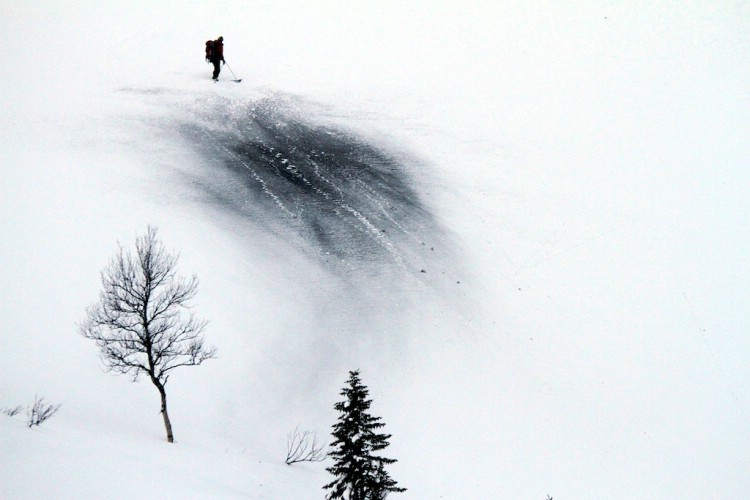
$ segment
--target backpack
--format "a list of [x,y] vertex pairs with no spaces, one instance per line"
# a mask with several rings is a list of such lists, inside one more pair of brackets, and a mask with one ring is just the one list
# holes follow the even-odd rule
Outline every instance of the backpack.
[[207,40],[205,46],[205,52],[206,62],[210,62],[212,58],[214,53],[213,46],[213,40]]

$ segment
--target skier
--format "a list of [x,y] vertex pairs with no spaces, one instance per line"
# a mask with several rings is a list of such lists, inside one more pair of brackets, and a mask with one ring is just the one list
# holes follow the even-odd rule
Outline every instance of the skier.
[[225,60],[223,54],[223,38],[221,35],[218,39],[213,42],[212,47],[211,54],[209,59],[212,64],[214,68],[212,77],[214,81],[218,81],[218,77],[221,69],[220,62],[225,64]]

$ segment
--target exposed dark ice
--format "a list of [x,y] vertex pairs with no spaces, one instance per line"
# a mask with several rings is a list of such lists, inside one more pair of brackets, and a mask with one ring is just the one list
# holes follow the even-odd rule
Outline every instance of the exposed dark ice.
[[342,127],[319,121],[304,110],[305,106],[294,99],[264,98],[252,101],[239,101],[213,96],[198,103],[177,127],[213,173],[203,188],[212,201],[309,252],[326,265],[337,270],[358,270],[370,275],[390,270],[413,275],[426,273],[424,261],[440,242],[446,240],[444,232],[424,204],[412,180],[414,169],[423,167],[416,161],[401,153],[394,153]]

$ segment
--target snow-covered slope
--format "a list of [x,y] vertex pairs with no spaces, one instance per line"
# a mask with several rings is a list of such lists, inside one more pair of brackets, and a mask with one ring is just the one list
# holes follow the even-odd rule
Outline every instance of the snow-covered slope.
[[[327,437],[347,370],[360,368],[391,439],[392,476],[409,490],[399,498],[738,498],[750,488],[750,386],[747,375],[750,296],[748,172],[750,125],[750,10],[742,4],[669,2],[616,5],[592,1],[559,8],[544,2],[196,2],[104,2],[94,5],[56,1],[2,4],[2,215],[0,329],[0,407],[29,403],[36,394],[63,405],[57,415],[37,429],[26,430],[22,416],[0,418],[0,496],[11,498],[324,498],[325,464],[284,465],[286,435],[298,425]],[[164,443],[155,389],[103,373],[94,345],[77,334],[76,324],[99,293],[99,273],[120,243],[128,246],[152,223],[167,246],[181,252],[180,269],[201,279],[195,310],[211,321],[205,335],[219,350],[219,359],[175,374],[168,388],[177,444]],[[211,82],[201,44],[223,34],[227,61],[243,83]]]

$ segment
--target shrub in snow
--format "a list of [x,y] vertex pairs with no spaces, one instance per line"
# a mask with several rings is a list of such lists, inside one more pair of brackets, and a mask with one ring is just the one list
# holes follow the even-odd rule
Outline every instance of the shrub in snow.
[[103,289],[98,303],[87,309],[87,319],[79,326],[80,334],[95,341],[100,350],[103,362],[109,371],[130,375],[135,382],[144,373],[158,390],[161,398],[161,411],[169,443],[174,441],[171,424],[168,414],[165,386],[173,370],[180,367],[200,365],[203,361],[215,357],[216,349],[205,346],[202,335],[206,322],[195,319],[193,313],[187,314],[189,303],[197,291],[198,281],[195,276],[186,279],[176,275],[177,256],[166,252],[161,242],[157,240],[155,228],[149,227],[145,235],[136,239],[135,254],[121,248],[101,275]]
[[296,427],[295,430],[287,435],[287,454],[285,462],[288,465],[301,462],[321,462],[327,457],[322,446],[318,444],[316,433],[311,431],[301,431]]
[[61,406],[60,404],[56,405],[48,404],[44,401],[44,398],[35,397],[35,401],[27,409],[27,423],[28,427],[38,426],[45,421],[53,416],[58,411]]
[[21,412],[23,406],[19,405],[18,406],[12,407],[5,407],[1,409],[0,408],[0,412],[8,416],[12,417],[16,415]]
[[330,445],[333,449],[329,454],[335,461],[335,465],[325,469],[336,477],[332,482],[323,487],[331,491],[326,495],[327,500],[337,499],[358,500],[383,500],[390,492],[404,492],[405,488],[398,487],[396,481],[391,478],[385,469],[385,465],[393,463],[397,461],[374,454],[389,445],[390,435],[377,433],[376,430],[385,426],[378,417],[373,417],[368,412],[372,402],[368,397],[369,390],[362,384],[357,370],[350,373],[350,377],[341,393],[346,399],[335,404],[334,408],[340,413],[338,421],[333,427],[334,442]]

